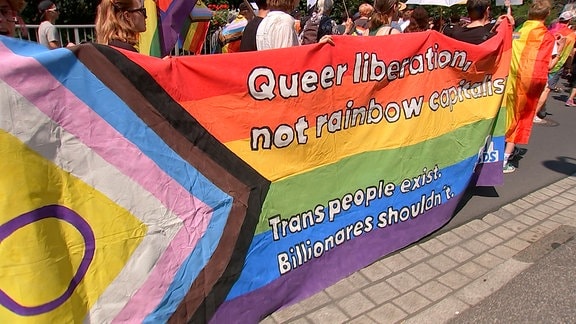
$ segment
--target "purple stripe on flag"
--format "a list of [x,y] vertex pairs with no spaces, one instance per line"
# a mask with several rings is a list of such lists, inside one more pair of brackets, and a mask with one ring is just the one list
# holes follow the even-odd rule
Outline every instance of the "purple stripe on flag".
[[94,256],[96,244],[94,234],[89,224],[82,217],[72,210],[64,206],[56,205],[48,205],[21,215],[0,226],[0,244],[5,239],[16,231],[29,225],[47,218],[54,218],[62,220],[72,225],[81,235],[84,240],[84,254],[76,272],[65,290],[59,297],[40,305],[22,305],[13,299],[0,288],[0,304],[16,314],[26,316],[30,316],[43,314],[53,310],[65,303],[71,296],[86,274]]
[[160,11],[160,22],[161,50],[163,56],[168,54],[176,44],[180,35],[180,32],[183,26],[193,9],[197,1],[198,0],[193,0],[189,1],[185,0],[173,0],[169,6],[167,11],[165,12]]
[[475,176],[479,177],[475,184],[477,186],[492,186],[503,185],[504,181],[503,172],[502,170],[503,166],[503,161],[495,161],[497,162],[482,163],[475,172]]
[[445,225],[451,218],[456,207],[463,195],[458,195],[441,205],[430,210],[414,219],[391,225],[383,229],[375,228],[371,231],[325,253],[321,258],[312,260],[301,267],[289,272],[265,286],[252,292],[224,303],[220,306],[210,323],[230,323],[237,322],[238,314],[242,314],[242,321],[248,323],[256,323],[261,320],[261,314],[269,314],[275,311],[280,307],[293,304],[318,292],[341,279],[391,253],[407,246],[419,240]]

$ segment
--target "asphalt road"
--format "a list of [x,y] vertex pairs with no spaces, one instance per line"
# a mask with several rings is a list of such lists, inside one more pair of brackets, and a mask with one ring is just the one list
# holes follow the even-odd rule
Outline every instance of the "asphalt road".
[[576,107],[566,107],[564,103],[568,97],[570,89],[566,81],[562,80],[561,84],[565,89],[559,92],[551,92],[546,105],[549,115],[545,118],[551,121],[545,126],[535,125],[528,145],[522,145],[518,147],[526,149],[526,153],[518,162],[518,166],[515,172],[504,175],[504,185],[496,187],[480,187],[470,191],[471,196],[448,224],[438,232],[441,233],[447,231],[473,219],[481,218],[487,214],[534,191],[557,181],[569,175],[576,173]]
[[[517,276],[501,289],[468,310],[451,320],[448,324],[487,323],[576,323],[576,315],[574,303],[576,299],[576,246],[576,240],[571,239],[567,242],[562,244],[543,244],[554,249],[544,255],[525,271]],[[559,235],[574,235],[576,229],[572,227],[559,230]],[[555,241],[554,232],[546,240]],[[566,237],[557,237],[561,243]],[[528,259],[540,256],[526,255]],[[535,251],[536,255],[547,251]],[[530,262],[535,260],[525,260]]]

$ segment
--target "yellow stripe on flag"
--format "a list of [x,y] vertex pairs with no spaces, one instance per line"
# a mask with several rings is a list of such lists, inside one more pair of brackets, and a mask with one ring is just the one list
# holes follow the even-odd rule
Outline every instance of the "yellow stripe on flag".
[[[397,121],[392,122],[382,119],[377,123],[370,125],[366,123],[331,132],[327,129],[329,123],[323,123],[321,130],[316,129],[317,120],[308,120],[309,128],[303,133],[307,136],[306,145],[297,145],[298,137],[297,132],[286,136],[294,136],[292,143],[285,148],[278,148],[272,145],[272,149],[262,149],[262,139],[259,139],[257,153],[252,149],[251,137],[226,143],[227,147],[269,180],[274,181],[288,176],[307,171],[322,165],[334,163],[346,157],[360,153],[388,149],[395,149],[415,144],[444,135],[461,127],[483,120],[493,118],[500,107],[502,96],[495,96],[472,100],[466,100],[453,106],[452,111],[448,108],[440,108],[433,113],[427,102],[423,104],[420,116],[409,119],[401,118]],[[478,107],[478,109],[469,109],[470,106]],[[339,143],[337,147],[329,143]],[[310,152],[314,152],[315,156],[310,156]],[[346,117],[342,114],[341,122]],[[329,113],[326,118],[331,121]],[[278,134],[277,139],[283,138]]]
[[158,26],[157,11],[156,4],[154,0],[145,0],[144,3],[147,12],[146,27],[146,32],[140,33],[139,44],[139,52],[143,54],[150,55],[154,52],[153,48],[159,48],[160,44],[155,44],[155,42],[158,42],[158,37],[154,35],[156,35],[158,31]]
[[[53,309],[39,314],[21,317],[0,304],[0,318],[6,323],[26,322],[45,323],[82,322],[90,309],[124,266],[147,232],[147,227],[129,212],[89,185],[59,168],[33,151],[12,135],[0,130],[0,166],[5,172],[0,181],[0,226],[49,205],[55,205],[71,210],[88,224],[95,240],[94,254],[86,272],[70,297]],[[54,215],[37,221],[32,221],[10,232],[0,244],[0,288],[15,302],[29,308],[49,303],[63,295],[77,271],[81,261],[87,253],[85,246],[85,238],[78,227]]]

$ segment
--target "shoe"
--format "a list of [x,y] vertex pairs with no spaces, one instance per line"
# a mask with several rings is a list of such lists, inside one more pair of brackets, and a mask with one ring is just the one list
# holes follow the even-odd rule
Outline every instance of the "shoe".
[[546,124],[546,121],[543,119],[537,116],[534,116],[533,121],[534,124]]
[[569,99],[565,102],[565,106],[572,107],[576,107],[576,102],[575,104],[573,99]]
[[509,163],[506,163],[503,168],[503,173],[505,174],[514,172],[517,169]]
[[549,114],[546,111],[545,107],[544,107],[539,111],[537,112],[536,116],[540,118],[540,119],[544,119]]

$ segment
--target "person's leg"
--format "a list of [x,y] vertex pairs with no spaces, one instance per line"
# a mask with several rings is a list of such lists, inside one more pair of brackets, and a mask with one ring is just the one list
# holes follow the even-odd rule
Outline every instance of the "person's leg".
[[569,97],[566,102],[565,105],[571,107],[575,107],[576,105],[576,103],[574,103],[574,99],[576,96],[576,88],[574,87],[571,88],[571,92],[569,96]]
[[565,106],[573,107],[576,106],[576,103],[574,103],[574,98],[576,95],[576,73],[574,74],[570,74],[569,78],[568,79],[571,90],[570,94],[566,102],[565,101]]
[[541,94],[537,104],[536,111],[537,113],[541,110],[545,103],[551,90],[552,89],[548,86],[546,86]]
[[539,116],[543,110],[543,108],[547,100],[549,94],[551,90],[547,85],[541,94],[537,104],[536,111],[534,118],[534,123],[545,123],[541,117]]
[[550,91],[556,87],[562,73],[562,69],[554,73],[548,75],[548,80],[547,85],[542,92],[538,102],[536,110],[536,114],[534,118],[534,123],[543,123],[542,116],[545,111],[543,108],[549,95]]
[[504,154],[503,167],[503,172],[506,173],[510,173],[515,171],[515,167],[511,165],[508,161],[515,148],[515,143],[510,142],[506,142]]

